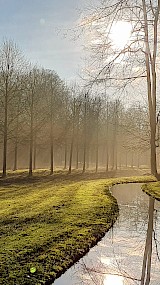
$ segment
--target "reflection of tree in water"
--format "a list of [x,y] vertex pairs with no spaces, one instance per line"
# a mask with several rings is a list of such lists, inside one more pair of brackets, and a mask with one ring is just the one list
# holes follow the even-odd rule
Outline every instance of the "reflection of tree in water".
[[[124,283],[124,278],[126,279],[126,283],[124,284],[132,284],[127,282],[127,280],[129,280],[137,284],[140,284],[136,282],[138,281],[139,283],[141,280],[137,278],[131,276],[124,270],[120,269],[119,272],[117,271],[110,273],[109,274],[109,270],[104,269],[104,272],[102,268],[99,268],[101,269],[95,268],[87,267],[85,263],[82,264],[82,265],[85,276],[88,275],[88,279],[86,276],[84,279],[84,283],[82,284],[88,285],[92,284],[101,285],[123,285]],[[87,281],[89,282],[86,282]]]
[[150,281],[151,269],[151,263],[152,251],[152,247],[153,225],[154,207],[155,200],[154,199],[150,197],[149,200],[149,214],[148,225],[146,241],[143,260],[142,272],[141,281],[141,285],[149,285]]
[[[136,277],[129,267],[129,263],[127,266],[123,266],[123,256],[118,256],[118,259],[116,254],[114,254],[114,264],[109,264],[100,263],[95,266],[88,266],[83,259],[82,265],[83,273],[82,284],[89,285],[125,285],[130,284],[148,285],[150,284],[151,270],[151,265],[152,249],[153,237],[155,242],[155,248],[158,261],[160,261],[158,250],[158,242],[156,234],[156,214],[155,217],[155,227],[153,230],[154,224],[153,226],[154,217],[154,207],[155,203],[153,198],[150,197],[149,201],[148,220],[148,225],[146,237],[145,247],[144,251],[142,268],[141,277],[137,278]],[[133,231],[137,230],[137,226],[143,228],[142,231],[145,229],[147,215],[146,214],[146,205],[143,203],[139,203],[141,204],[139,208],[132,205],[131,208],[127,206],[123,205],[123,214],[120,218],[123,223],[129,228],[131,227]],[[137,250],[135,244],[135,252]],[[130,263],[130,267],[134,265]],[[125,231],[123,234],[125,238]],[[143,221],[143,227],[142,224],[142,219]],[[157,283],[154,284],[158,285]],[[132,238],[131,241],[132,244]]]

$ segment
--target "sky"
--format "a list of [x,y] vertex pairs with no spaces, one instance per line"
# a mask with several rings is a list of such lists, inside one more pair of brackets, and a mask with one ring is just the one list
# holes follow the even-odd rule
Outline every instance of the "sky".
[[75,42],[72,38],[72,34],[70,31],[65,38],[65,35],[67,30],[75,26],[81,15],[83,8],[84,0],[6,0],[0,0],[0,38],[1,44],[4,39],[13,40],[31,63],[36,64],[45,68],[55,70],[62,79],[69,80],[77,77],[83,64],[83,51],[82,42],[77,40]]

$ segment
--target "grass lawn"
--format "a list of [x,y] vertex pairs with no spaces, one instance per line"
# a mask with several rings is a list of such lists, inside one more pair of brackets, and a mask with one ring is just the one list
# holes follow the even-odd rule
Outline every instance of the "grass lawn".
[[0,180],[0,231],[1,235],[0,244],[0,276],[1,274],[0,284],[6,285],[41,284],[49,284],[70,266],[81,257],[100,239],[116,220],[118,213],[118,206],[114,197],[112,197],[109,191],[109,186],[119,183],[154,181],[154,178],[150,176],[105,179],[103,178],[93,179],[93,176],[85,176],[79,175],[79,179],[73,175],[62,175],[58,177],[42,176],[38,175],[32,179],[25,178],[22,174],[15,176],[10,176],[4,180]]
[[159,201],[160,201],[160,182],[156,182],[152,183],[144,184],[142,188],[143,191],[150,196],[151,196]]

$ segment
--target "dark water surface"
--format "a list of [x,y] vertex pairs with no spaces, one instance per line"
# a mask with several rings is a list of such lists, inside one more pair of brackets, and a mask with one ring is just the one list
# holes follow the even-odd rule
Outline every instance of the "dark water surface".
[[[141,184],[126,184],[124,185],[117,185],[112,188],[112,192],[118,202],[120,210],[120,214],[118,219],[114,226],[97,245],[89,251],[89,253],[76,264],[70,268],[67,272],[54,282],[54,285],[131,285],[136,284],[141,285],[142,266],[144,258],[144,252],[147,235],[149,238],[149,231],[147,232],[148,225],[149,199],[147,195],[142,192],[141,188]],[[152,285],[160,285],[160,202],[156,201],[154,205],[154,214],[152,242],[153,247],[152,252],[151,278],[149,283],[142,283],[145,285],[149,284]],[[150,211],[150,218],[152,218],[153,212]]]

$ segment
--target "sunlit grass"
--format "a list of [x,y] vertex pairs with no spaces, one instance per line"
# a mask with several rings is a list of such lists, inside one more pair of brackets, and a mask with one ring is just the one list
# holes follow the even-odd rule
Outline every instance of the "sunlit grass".
[[142,188],[145,193],[160,201],[160,182],[156,182],[152,183],[144,184]]
[[[111,195],[109,191],[109,186],[119,183],[153,181],[156,179],[150,176],[103,179],[94,180],[84,175],[74,181],[74,175],[69,177],[65,180],[66,174],[54,181],[53,177],[36,181],[32,180],[27,180],[9,181],[1,181],[0,192],[0,230],[1,234],[0,245],[0,258],[1,266],[2,284],[12,285],[27,284],[43,284],[49,280],[53,280],[58,276],[67,268],[87,252],[89,248],[95,244],[112,225],[116,219],[118,213],[118,209],[116,201]],[[89,180],[82,180],[83,178]]]

